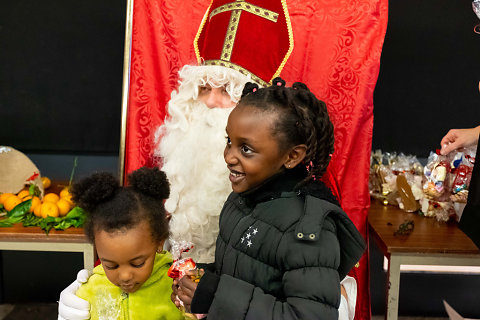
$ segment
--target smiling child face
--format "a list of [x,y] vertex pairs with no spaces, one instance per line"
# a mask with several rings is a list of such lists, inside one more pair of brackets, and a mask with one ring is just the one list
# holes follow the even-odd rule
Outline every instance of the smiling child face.
[[231,111],[226,129],[227,135],[227,144],[224,153],[224,158],[230,171],[229,178],[232,184],[233,191],[238,193],[248,190],[257,186],[270,177],[281,171],[288,160],[288,151],[282,152],[280,151],[278,139],[272,135],[272,130],[277,114],[269,112],[260,111],[253,107],[249,106],[239,105]]
[[95,231],[95,244],[98,255],[103,266],[108,280],[122,289],[125,293],[132,293],[138,290],[150,276],[153,268],[156,253],[158,249],[162,249],[162,245],[154,242],[149,224],[145,221],[142,221],[132,228],[127,230],[121,230],[111,233],[101,230]]

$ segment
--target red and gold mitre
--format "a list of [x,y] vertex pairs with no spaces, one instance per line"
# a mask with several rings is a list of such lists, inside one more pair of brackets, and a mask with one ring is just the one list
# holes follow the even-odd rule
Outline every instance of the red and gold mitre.
[[293,35],[287,8],[285,0],[213,0],[206,12],[194,41],[194,46],[199,65],[213,65],[229,67],[246,75],[250,74],[253,80],[264,86],[280,74],[293,48]]

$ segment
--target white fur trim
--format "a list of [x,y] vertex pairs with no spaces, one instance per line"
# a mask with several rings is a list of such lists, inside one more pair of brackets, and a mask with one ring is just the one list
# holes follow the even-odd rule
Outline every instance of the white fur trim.
[[195,247],[183,257],[191,257],[197,262],[209,263],[214,261],[215,244],[218,233],[218,219],[223,204],[231,190],[231,185],[228,179],[228,171],[223,158],[223,152],[225,145],[225,129],[229,113],[234,108],[224,109],[209,109],[203,103],[196,100],[198,93],[198,87],[207,83],[214,87],[224,86],[234,102],[239,100],[245,83],[251,79],[235,71],[227,68],[215,66],[190,66],[186,65],[180,71],[180,85],[178,91],[172,93],[168,106],[169,115],[164,124],[157,131],[155,137],[156,144],[155,155],[164,160],[162,169],[167,174],[171,187],[170,197],[165,204],[166,210],[173,215],[170,222],[171,239],[177,241],[183,240],[191,242]]

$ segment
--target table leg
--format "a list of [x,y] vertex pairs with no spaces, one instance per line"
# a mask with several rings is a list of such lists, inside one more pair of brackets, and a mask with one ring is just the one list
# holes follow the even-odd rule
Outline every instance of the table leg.
[[399,297],[400,275],[400,258],[392,254],[391,254],[388,260],[389,261],[388,265],[387,290],[386,298],[387,300],[385,318],[387,320],[398,320],[398,305]]
[[89,270],[92,271],[94,266],[94,246],[91,244],[85,244],[84,251],[83,249],[84,268]]

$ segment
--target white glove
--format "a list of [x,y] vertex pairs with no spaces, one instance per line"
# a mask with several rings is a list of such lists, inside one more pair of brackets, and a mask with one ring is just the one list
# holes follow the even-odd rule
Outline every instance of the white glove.
[[339,309],[339,320],[353,320],[355,315],[355,311],[357,294],[357,285],[356,281],[353,277],[347,276],[341,281],[341,284],[344,288],[347,294],[348,302],[342,294]]
[[58,320],[79,320],[90,319],[90,303],[80,298],[75,295],[76,291],[80,288],[80,286],[88,280],[91,275],[90,271],[86,269],[83,269],[78,272],[76,280],[63,290],[60,295],[59,305],[58,312]]

